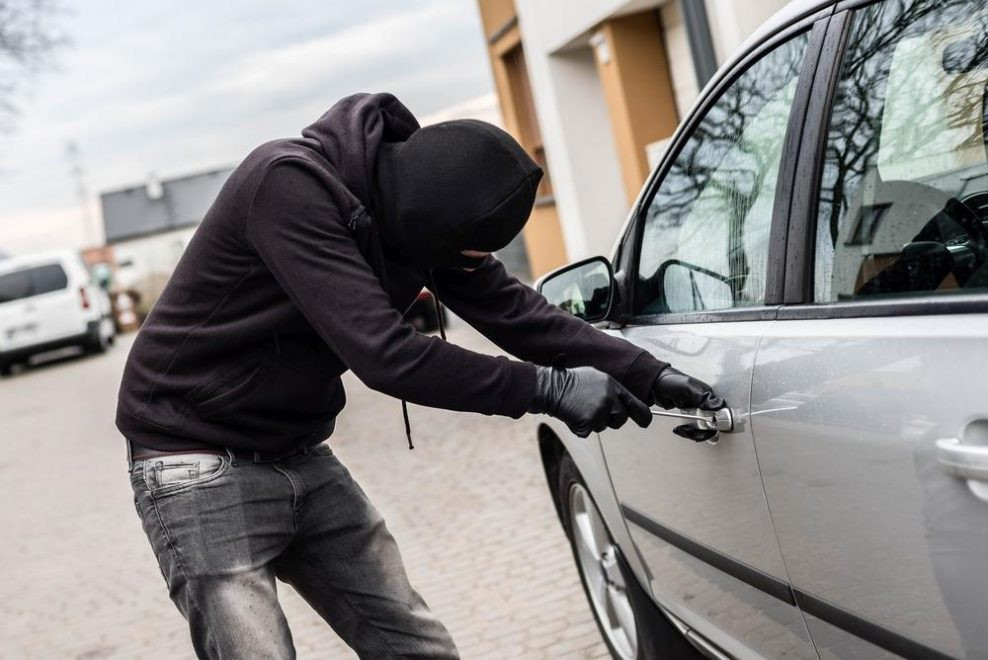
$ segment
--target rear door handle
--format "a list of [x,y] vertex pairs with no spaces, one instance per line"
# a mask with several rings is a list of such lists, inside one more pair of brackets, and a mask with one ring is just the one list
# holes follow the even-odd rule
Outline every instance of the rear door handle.
[[988,482],[988,446],[980,445],[964,445],[959,438],[942,438],[935,441],[937,460],[947,472],[962,478],[984,482]]

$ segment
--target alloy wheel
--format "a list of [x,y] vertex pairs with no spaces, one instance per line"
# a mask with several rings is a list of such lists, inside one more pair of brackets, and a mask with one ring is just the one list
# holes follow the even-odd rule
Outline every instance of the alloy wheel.
[[611,539],[600,514],[586,489],[580,483],[573,483],[569,492],[571,525],[578,561],[594,611],[611,647],[622,660],[634,660],[638,653],[638,640],[634,613],[617,556],[618,550]]

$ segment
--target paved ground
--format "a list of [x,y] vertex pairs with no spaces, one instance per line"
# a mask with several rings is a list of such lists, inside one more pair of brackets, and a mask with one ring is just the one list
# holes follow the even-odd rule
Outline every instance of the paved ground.
[[[450,629],[465,658],[606,657],[588,609],[546,489],[530,422],[410,407],[416,450],[406,449],[399,402],[371,392],[351,377],[346,382],[350,401],[332,441],[333,448],[383,512],[401,547],[413,582]],[[0,658],[192,658],[185,622],[173,606],[133,508],[122,440],[112,422],[118,378],[131,341],[126,337],[106,356],[71,359],[34,368],[0,383],[0,534]],[[278,585],[301,658],[350,658],[355,657],[287,585]],[[453,342],[490,351],[491,346],[460,324],[450,333]]]

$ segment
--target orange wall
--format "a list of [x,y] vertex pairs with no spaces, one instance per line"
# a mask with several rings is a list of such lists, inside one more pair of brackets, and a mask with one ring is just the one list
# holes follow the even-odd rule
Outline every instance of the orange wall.
[[513,0],[478,0],[485,35],[488,39],[488,50],[505,128],[546,171],[538,192],[539,199],[524,229],[525,245],[532,276],[535,278],[568,262],[560,224],[555,204],[552,200],[551,178],[547,164],[522,48],[520,27],[517,23],[499,34],[494,42],[489,41],[490,35],[507,26],[515,15]]
[[[602,24],[600,33],[603,38],[603,47],[597,47],[597,64],[610,116],[625,188],[629,203],[635,199],[649,173],[645,148],[648,144],[672,135],[679,121],[658,14],[653,10],[611,19]],[[602,61],[601,54],[604,48],[609,55],[609,61]]]

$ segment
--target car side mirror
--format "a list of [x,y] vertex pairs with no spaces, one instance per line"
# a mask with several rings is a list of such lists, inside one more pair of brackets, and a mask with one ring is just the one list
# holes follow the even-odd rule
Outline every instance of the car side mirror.
[[547,301],[588,322],[597,322],[605,319],[608,315],[613,300],[615,287],[612,269],[608,260],[603,257],[594,257],[566,266],[546,274],[536,282],[536,290],[545,297]]

